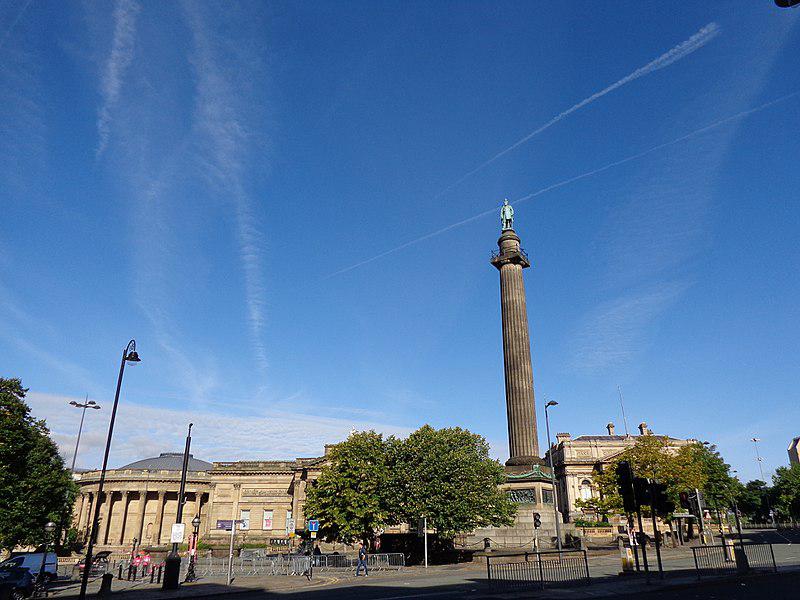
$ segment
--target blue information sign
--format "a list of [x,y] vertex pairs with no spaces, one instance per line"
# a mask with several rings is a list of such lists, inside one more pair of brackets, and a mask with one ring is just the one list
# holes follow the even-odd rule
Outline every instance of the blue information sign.
[[308,530],[311,532],[317,532],[319,529],[319,520],[313,519],[308,521]]

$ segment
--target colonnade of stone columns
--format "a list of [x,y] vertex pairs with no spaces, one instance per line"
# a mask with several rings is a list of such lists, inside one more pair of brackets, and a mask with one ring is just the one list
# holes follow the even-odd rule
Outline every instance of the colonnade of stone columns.
[[[97,546],[123,546],[131,543],[134,537],[138,543],[159,544],[164,527],[165,509],[167,502],[167,494],[177,495],[177,490],[145,490],[104,491],[100,500],[100,520],[96,538]],[[74,524],[85,537],[89,535],[98,497],[96,490],[82,493],[76,504]],[[207,503],[208,493],[204,491],[189,491],[188,496],[194,495],[194,499],[188,501],[191,512],[189,519],[202,512],[204,495]],[[143,539],[145,535],[145,524],[147,516],[148,494],[155,494],[156,505],[152,529],[147,540]],[[130,525],[131,518],[135,518],[132,531]],[[134,505],[134,495],[138,495],[138,502]],[[185,515],[189,516],[189,511],[185,511]],[[151,502],[155,499],[150,495]]]

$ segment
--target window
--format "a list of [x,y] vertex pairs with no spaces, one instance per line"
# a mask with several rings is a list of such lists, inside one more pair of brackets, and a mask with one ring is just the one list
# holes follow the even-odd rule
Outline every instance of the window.
[[240,518],[241,522],[240,529],[243,530],[249,530],[250,522],[250,510],[240,510]]
[[591,482],[588,480],[583,480],[580,485],[579,492],[581,499],[586,500],[591,499],[593,495],[592,493]]
[[273,511],[264,509],[263,513],[262,530],[273,530]]
[[547,489],[544,488],[541,490],[542,494],[542,500],[543,504],[553,504],[553,492],[551,489]]

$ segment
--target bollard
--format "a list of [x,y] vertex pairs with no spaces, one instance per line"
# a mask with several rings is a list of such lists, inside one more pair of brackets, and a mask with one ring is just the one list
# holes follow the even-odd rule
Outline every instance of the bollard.
[[159,584],[160,584],[162,580],[162,576],[163,564],[160,564],[158,569],[157,582]]
[[123,578],[122,569],[122,565],[120,564],[118,568],[118,574],[117,578],[120,580],[124,579]]
[[129,565],[127,571],[127,581],[129,581],[131,580],[132,572],[132,565]]
[[133,569],[133,573],[132,571],[133,578],[132,576],[133,581],[136,581],[137,578],[138,566],[134,566]]
[[97,593],[101,597],[105,597],[110,596],[111,592],[111,587],[113,579],[113,574],[109,573],[106,573],[102,575],[100,591]]
[[155,573],[155,568],[152,568],[150,571],[150,581],[151,585],[154,581]]

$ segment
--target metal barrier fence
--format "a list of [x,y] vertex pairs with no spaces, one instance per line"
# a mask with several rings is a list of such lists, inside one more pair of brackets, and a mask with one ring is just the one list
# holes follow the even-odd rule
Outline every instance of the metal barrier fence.
[[[547,586],[575,584],[575,583],[590,584],[590,578],[587,554],[585,550],[565,550],[560,552],[552,551],[499,556],[495,557],[487,556],[487,577],[490,582],[511,587],[537,585],[543,589]],[[524,557],[524,560],[504,562],[492,562],[492,558],[497,559],[507,559],[512,557]]]
[[756,570],[766,570],[777,572],[777,567],[772,544],[728,544],[724,545],[701,546],[692,548],[696,571],[699,577],[711,575],[728,575]]

